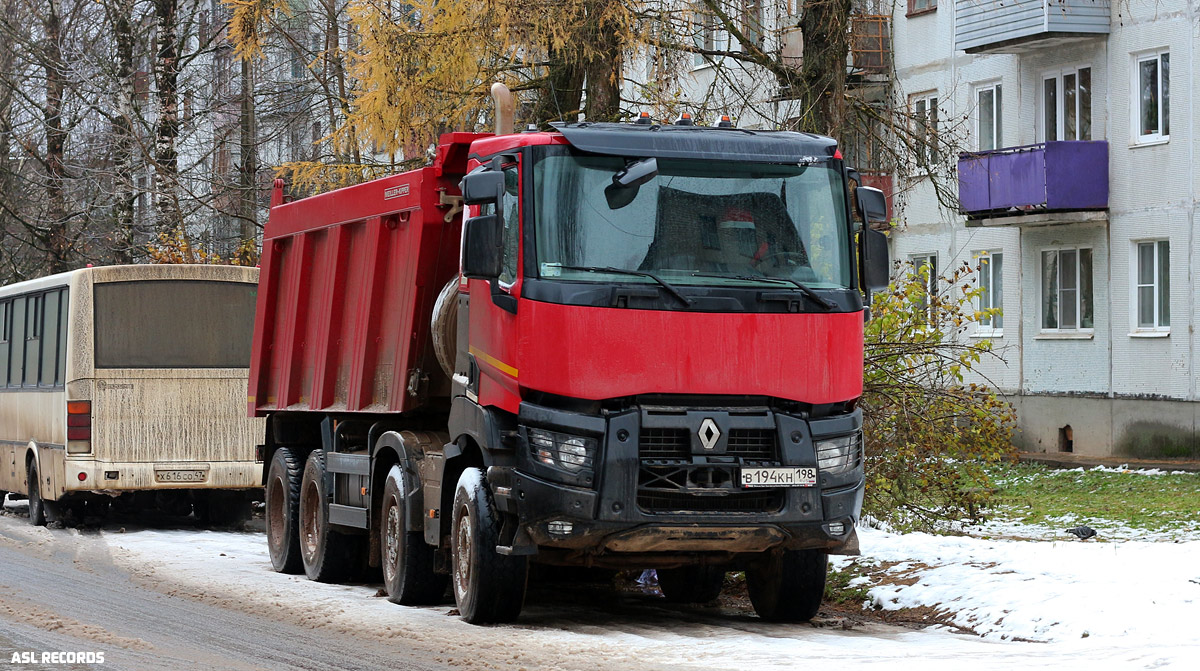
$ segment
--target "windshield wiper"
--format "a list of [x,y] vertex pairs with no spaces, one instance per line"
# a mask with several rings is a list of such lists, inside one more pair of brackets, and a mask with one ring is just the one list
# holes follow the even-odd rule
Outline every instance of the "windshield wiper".
[[746,281],[762,281],[792,284],[807,296],[827,311],[834,309],[836,305],[818,294],[815,290],[801,282],[792,278],[762,276],[740,275],[724,273],[709,273],[696,271],[690,274],[694,277],[705,277],[734,279]]
[[655,274],[651,272],[610,267],[586,266],[578,266],[554,264],[554,267],[570,270],[587,272],[621,274],[648,277],[654,281],[687,306],[692,306],[692,300],[680,293],[678,289]]

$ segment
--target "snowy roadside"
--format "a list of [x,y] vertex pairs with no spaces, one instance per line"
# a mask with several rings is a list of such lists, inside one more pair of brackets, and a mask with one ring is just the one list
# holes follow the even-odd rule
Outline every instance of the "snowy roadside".
[[406,645],[436,652],[445,663],[475,668],[580,669],[790,669],[822,661],[859,666],[958,668],[966,658],[978,668],[1095,668],[1097,660],[1123,667],[1190,666],[1200,655],[1193,627],[1200,594],[1200,570],[1190,557],[1200,550],[1200,543],[1152,543],[1038,542],[889,533],[863,528],[861,561],[878,563],[894,581],[871,588],[872,599],[884,608],[931,606],[953,611],[953,621],[982,635],[978,637],[936,628],[915,631],[873,624],[847,631],[763,623],[752,617],[635,604],[602,612],[572,603],[530,603],[517,625],[479,628],[449,616],[452,605],[429,608],[403,608],[376,596],[376,586],[323,585],[271,572],[263,534],[196,531],[138,531],[102,534],[117,560],[164,589],[255,612],[274,612],[312,627],[328,627],[349,634],[405,641]]

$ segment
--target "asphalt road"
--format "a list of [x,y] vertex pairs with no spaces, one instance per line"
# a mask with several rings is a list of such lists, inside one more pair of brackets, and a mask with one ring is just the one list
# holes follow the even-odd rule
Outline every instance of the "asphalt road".
[[[0,669],[210,669],[214,670],[383,668],[403,670],[441,669],[445,666],[395,644],[302,627],[272,618],[272,613],[254,614],[221,608],[193,599],[170,595],[138,585],[127,571],[115,565],[103,540],[95,533],[48,532],[29,528],[25,517],[0,516]],[[39,662],[41,652],[104,652],[104,666]],[[12,663],[14,651],[34,654],[34,664]]]

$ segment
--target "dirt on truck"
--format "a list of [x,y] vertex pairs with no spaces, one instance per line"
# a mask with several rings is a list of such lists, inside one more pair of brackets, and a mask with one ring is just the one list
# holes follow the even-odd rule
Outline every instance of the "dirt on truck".
[[830,138],[792,132],[697,126],[689,119],[659,124],[644,116],[631,123],[574,123],[538,132],[443,135],[431,166],[290,203],[277,180],[265,236],[250,376],[249,412],[268,421],[258,454],[265,464],[267,534],[273,568],[322,581],[348,580],[373,567],[381,568],[388,597],[401,605],[438,603],[450,585],[462,618],[474,623],[513,621],[521,611],[529,563],[627,569],[656,568],[664,596],[679,603],[712,600],[729,570],[745,570],[753,607],[766,620],[795,621],[813,617],[822,599],[828,553],[854,553],[863,489],[861,412],[864,293],[887,283],[887,239],[864,224],[884,216],[883,194],[867,187],[849,188],[857,179]]

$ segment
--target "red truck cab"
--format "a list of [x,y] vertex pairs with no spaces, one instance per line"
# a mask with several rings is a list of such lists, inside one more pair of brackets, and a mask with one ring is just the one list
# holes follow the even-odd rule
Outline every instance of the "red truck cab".
[[[557,125],[552,131],[470,137],[460,190],[467,208],[461,228],[451,212],[440,228],[421,218],[425,252],[393,252],[397,262],[421,268],[420,259],[445,258],[448,248],[462,261],[457,283],[436,263],[415,288],[429,304],[430,288],[451,279],[437,307],[413,300],[399,328],[399,342],[412,334],[407,366],[388,364],[392,400],[376,406],[253,404],[258,414],[275,415],[263,450],[268,461],[284,446],[289,462],[272,466],[267,477],[268,525],[273,560],[288,553],[293,538],[360,540],[370,563],[382,565],[389,594],[400,603],[428,602],[449,577],[463,617],[474,622],[510,620],[520,612],[527,563],[658,569],[664,595],[679,602],[714,599],[726,570],[747,570],[751,598],[760,616],[778,620],[808,619],[820,605],[827,553],[853,553],[864,487],[861,409],[865,290],[887,284],[887,241],[852,216],[855,207],[873,220],[883,216],[882,194],[870,188],[847,189],[848,171],[833,139],[803,133],[645,123]],[[458,319],[442,362],[449,379],[429,365],[413,378],[448,310]],[[309,453],[316,493],[304,516],[307,486],[301,483],[297,519],[287,519],[298,457]],[[252,394],[271,394],[273,374],[252,368]],[[323,214],[291,231],[330,226],[338,216]],[[303,565],[329,560],[327,548],[311,546]],[[263,353],[280,338],[256,333],[256,356]],[[266,289],[260,292],[260,322],[274,312]],[[438,156],[458,156],[468,147],[451,139]],[[450,163],[442,163],[440,181],[420,182],[445,191]],[[351,382],[379,376],[376,371],[349,375]]]

